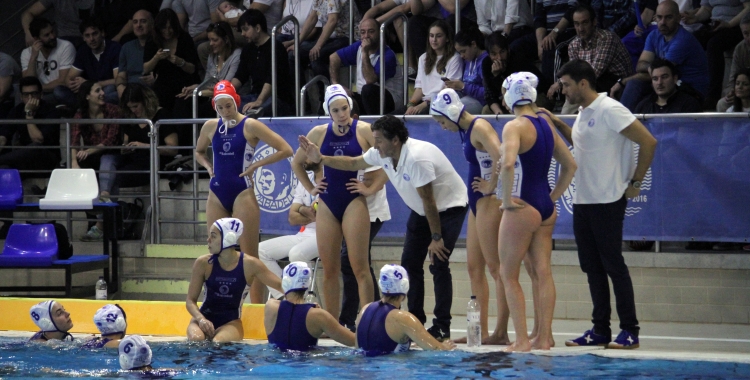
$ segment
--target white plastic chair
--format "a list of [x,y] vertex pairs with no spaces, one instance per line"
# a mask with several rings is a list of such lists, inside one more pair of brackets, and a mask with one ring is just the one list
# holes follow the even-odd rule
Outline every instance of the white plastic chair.
[[99,193],[99,187],[94,169],[55,169],[52,173],[49,181],[45,198],[40,199],[40,209],[45,210],[51,210],[92,209],[95,200],[98,201]]

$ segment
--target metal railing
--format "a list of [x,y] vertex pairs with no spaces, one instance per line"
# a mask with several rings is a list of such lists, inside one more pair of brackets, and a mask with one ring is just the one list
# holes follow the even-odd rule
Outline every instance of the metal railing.
[[[403,100],[408,99],[408,44],[407,40],[408,34],[408,18],[404,13],[398,12],[382,23],[380,27],[380,39],[379,43],[380,55],[380,59],[379,63],[380,67],[380,84],[379,88],[380,92],[380,106],[379,110],[381,115],[385,114],[385,93],[386,89],[385,62],[385,29],[387,25],[392,23],[397,19],[403,20],[403,63],[402,67],[403,71],[403,79],[402,83],[403,89]],[[395,106],[398,108],[399,104]],[[357,90],[362,91],[362,89]]]
[[[192,117],[194,118],[198,118],[198,100],[200,91],[203,86],[213,79],[214,78],[207,78],[202,82],[193,90],[192,95]],[[240,107],[240,105],[236,106]]]
[[454,33],[458,33],[460,31],[461,23],[461,9],[460,0],[455,0],[455,10],[454,14],[455,18],[455,28]]
[[[277,28],[280,28],[288,22],[292,22],[294,26],[294,63],[295,89],[299,88],[300,82],[299,53],[299,42],[300,29],[299,22],[296,17],[292,15],[289,15],[285,17],[275,25],[273,27],[271,31],[271,44],[272,54],[271,58],[272,68],[272,91],[271,95],[272,99],[272,116],[277,117],[277,73],[276,50],[277,41],[276,40],[276,36]],[[299,100],[297,95],[295,93],[295,100],[296,104],[295,111],[295,115],[300,115],[301,102]]]
[[[308,82],[301,88],[300,93],[300,103],[304,105],[305,103],[307,89],[311,85],[318,82],[322,82],[324,85],[326,87],[330,85],[329,79],[322,75],[317,75]],[[304,106],[300,109],[300,117],[304,116]],[[323,98],[319,101],[324,102]]]

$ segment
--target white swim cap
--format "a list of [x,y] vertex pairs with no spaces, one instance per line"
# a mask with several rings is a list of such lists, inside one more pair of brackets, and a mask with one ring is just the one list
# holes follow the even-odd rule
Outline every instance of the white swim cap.
[[503,83],[503,86],[506,90],[504,97],[506,104],[513,111],[514,106],[528,104],[535,102],[537,97],[537,93],[536,88],[538,84],[538,78],[533,73],[527,72],[517,72],[507,77]]
[[102,335],[106,335],[120,333],[125,333],[127,326],[125,312],[117,305],[111,304],[107,304],[98,310],[95,315],[93,320]]
[[407,295],[409,288],[409,278],[406,270],[402,266],[393,264],[387,264],[380,270],[379,285],[381,292],[385,295]]
[[56,302],[55,300],[49,300],[38,303],[30,308],[30,315],[34,323],[40,328],[42,332],[54,332],[61,331],[55,324],[52,315],[52,308]]
[[327,87],[324,100],[323,107],[324,111],[326,115],[330,115],[329,111],[329,107],[330,103],[338,97],[342,97],[346,99],[348,103],[350,110],[353,107],[352,100],[347,94],[345,89],[341,85],[335,84]]
[[147,342],[139,335],[130,335],[121,340],[118,348],[120,365],[123,370],[131,370],[150,365],[152,360],[152,352]]
[[242,221],[236,218],[221,218],[214,222],[214,224],[218,229],[222,237],[222,243],[221,250],[233,247],[239,246],[239,238],[243,232],[244,229]]
[[460,117],[465,108],[460,99],[459,95],[452,89],[446,88],[439,92],[430,104],[430,115],[437,116],[444,116],[457,125]]
[[297,261],[289,264],[285,267],[282,276],[282,289],[285,295],[291,291],[302,290],[308,289],[310,285],[312,272],[306,262]]

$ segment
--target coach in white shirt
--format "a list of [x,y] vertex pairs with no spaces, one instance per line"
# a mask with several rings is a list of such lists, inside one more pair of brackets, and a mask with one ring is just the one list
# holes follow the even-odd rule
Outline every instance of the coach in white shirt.
[[318,147],[308,141],[304,136],[300,136],[300,148],[307,152],[307,161],[318,162],[336,169],[353,171],[380,165],[405,203],[412,211],[407,222],[407,228],[401,265],[407,270],[410,281],[408,295],[408,309],[423,323],[427,322],[424,310],[424,261],[429,252],[431,261],[430,268],[433,278],[436,303],[434,310],[433,326],[428,331],[440,341],[450,338],[450,313],[453,295],[452,278],[449,266],[449,259],[459,235],[468,209],[467,187],[443,152],[431,143],[408,137],[408,131],[402,120],[387,114],[371,125],[375,146],[359,157],[321,156]]
[[[657,141],[645,127],[622,104],[604,94],[595,93],[596,75],[590,64],[581,60],[573,60],[562,67],[558,73],[564,93],[570,102],[582,105],[572,129],[554,115],[550,115],[556,127],[575,148],[575,161],[579,165],[574,177],[575,183],[573,225],[581,268],[587,275],[593,306],[592,320],[594,327],[579,338],[565,342],[567,346],[606,345],[610,348],[637,348],[639,329],[636,313],[632,281],[622,254],[622,231],[627,199],[639,196],[641,184],[653,159]],[[612,281],[621,331],[615,340],[611,343],[610,316],[611,312],[608,276]],[[634,142],[640,146],[636,165],[634,149]]]

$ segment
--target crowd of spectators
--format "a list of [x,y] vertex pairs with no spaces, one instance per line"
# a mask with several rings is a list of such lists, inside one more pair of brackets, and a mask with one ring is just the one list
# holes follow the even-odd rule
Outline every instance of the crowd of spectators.
[[[230,80],[240,91],[243,113],[270,117],[272,99],[276,98],[278,116],[294,116],[298,89],[291,79],[299,69],[303,83],[318,74],[344,86],[363,115],[380,115],[380,60],[385,59],[385,111],[392,114],[426,114],[433,96],[444,88],[454,88],[471,114],[508,114],[502,98],[502,83],[512,72],[529,71],[539,76],[539,105],[565,114],[577,112],[578,106],[565,100],[554,72],[567,60],[580,59],[592,64],[597,76],[597,90],[618,99],[633,112],[661,113],[748,110],[746,69],[750,67],[750,0],[535,0],[533,7],[524,0],[461,0],[457,9],[455,0],[388,0],[371,2],[353,0],[165,0],[161,1],[129,0],[38,0],[23,12],[20,20],[27,46],[17,59],[0,52],[0,118],[31,119],[62,117],[95,118],[133,117],[157,119],[193,117],[193,93],[197,93],[197,116],[211,117],[212,86],[220,80]],[[59,145],[59,132],[53,125],[28,124],[0,127],[0,165],[27,170],[49,170],[60,165],[60,153],[8,148],[12,145]],[[142,126],[82,125],[72,127],[73,147],[145,143]],[[96,167],[104,171],[144,166],[142,155],[111,150],[75,148],[70,165]],[[160,133],[162,145],[192,145],[192,132],[179,127]],[[298,52],[293,45],[294,26],[291,21],[277,27],[276,65],[272,65],[271,30],[288,14],[298,18],[300,41]],[[385,51],[380,51],[380,24],[400,12],[408,17],[408,41],[403,41],[404,21],[399,17],[386,28]],[[725,54],[733,53],[727,82],[724,78]],[[354,66],[351,85],[343,80],[343,68]],[[404,97],[403,81],[414,81],[414,92]],[[110,187],[101,189],[103,198],[116,189],[116,178]],[[176,152],[166,149],[161,160],[169,160]],[[454,32],[455,17],[460,17],[461,31]],[[274,68],[276,73],[276,94],[272,90]],[[299,55],[300,67],[295,67],[295,55]],[[33,161],[24,158],[37,153]]]

